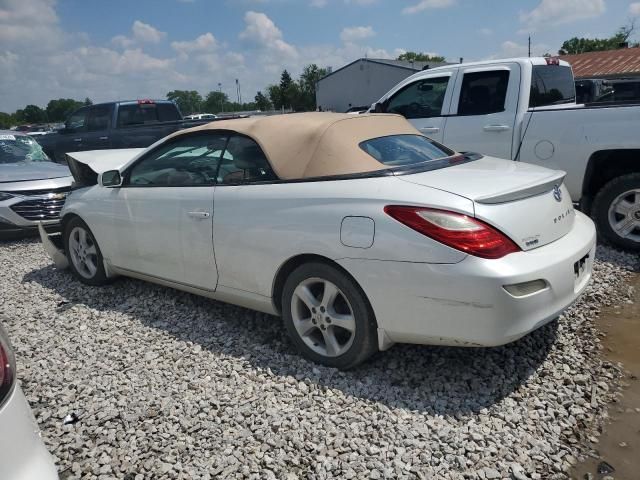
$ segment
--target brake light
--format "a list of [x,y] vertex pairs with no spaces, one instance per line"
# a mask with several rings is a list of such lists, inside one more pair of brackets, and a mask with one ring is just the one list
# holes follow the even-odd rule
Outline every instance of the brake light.
[[424,235],[448,246],[475,256],[488,259],[497,259],[521,250],[516,244],[504,234],[487,224],[470,216],[443,210],[419,207],[390,205],[384,208],[385,213],[401,223]]
[[9,395],[13,388],[15,379],[15,361],[11,347],[7,337],[1,326],[0,329],[0,406]]
[[154,104],[156,103],[152,100],[148,99],[140,99],[142,100],[137,100],[137,103],[142,105],[143,104]]
[[546,63],[548,65],[560,66],[560,62],[559,58],[555,57],[545,57]]

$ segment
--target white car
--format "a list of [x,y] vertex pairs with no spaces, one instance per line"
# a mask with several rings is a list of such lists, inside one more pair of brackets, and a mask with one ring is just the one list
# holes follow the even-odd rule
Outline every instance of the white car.
[[0,478],[8,480],[51,480],[58,479],[57,470],[39,435],[39,428],[21,389],[16,383],[15,372],[15,361],[12,349],[6,334],[0,325],[0,432],[4,432],[0,437]]
[[347,369],[397,342],[469,346],[493,346],[511,342],[555,318],[581,294],[590,279],[595,246],[595,229],[591,220],[574,209],[563,182],[564,172],[472,154],[460,155],[422,135],[401,116],[311,113],[222,121],[173,134],[145,150],[72,153],[72,172],[91,186],[72,191],[62,211],[64,253],[57,250],[42,230],[43,243],[59,266],[65,266],[65,251],[72,271],[84,284],[101,285],[118,275],[136,277],[282,317],[294,343],[310,360]]
[[216,115],[207,113],[203,113],[205,114],[194,114],[183,117],[184,120],[214,120],[218,118]]

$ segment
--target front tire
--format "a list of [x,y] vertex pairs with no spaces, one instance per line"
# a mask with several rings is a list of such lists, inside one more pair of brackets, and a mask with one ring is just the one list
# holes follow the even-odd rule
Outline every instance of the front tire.
[[592,210],[592,216],[597,226],[600,237],[606,242],[614,246],[627,250],[640,251],[640,173],[632,173],[615,178],[604,185],[595,197]]
[[377,326],[372,310],[364,293],[350,277],[338,269],[323,263],[308,263],[299,267],[291,273],[284,285],[282,297],[282,310],[284,323],[293,342],[301,353],[308,359],[324,365],[341,369],[353,368],[364,361],[377,351]]
[[66,224],[64,231],[64,243],[65,249],[69,262],[69,266],[73,274],[83,283],[93,286],[105,285],[110,281],[105,272],[103,258],[99,247],[92,233],[86,223],[76,216]]

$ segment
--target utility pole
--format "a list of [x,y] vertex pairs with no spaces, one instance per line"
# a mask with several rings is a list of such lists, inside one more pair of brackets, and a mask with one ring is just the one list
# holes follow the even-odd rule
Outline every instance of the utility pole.
[[[223,97],[224,96],[220,95],[220,102],[221,106],[220,109],[221,113],[224,113],[224,108]],[[218,83],[219,93],[222,94],[222,92],[221,88],[222,84],[220,83]]]
[[531,37],[529,34],[528,41],[528,57],[531,57]]

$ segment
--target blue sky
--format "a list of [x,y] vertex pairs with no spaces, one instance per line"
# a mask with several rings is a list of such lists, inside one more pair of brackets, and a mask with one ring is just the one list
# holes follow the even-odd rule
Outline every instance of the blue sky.
[[526,54],[527,37],[531,34],[534,54],[555,53],[563,40],[575,36],[608,36],[630,19],[640,14],[640,3],[620,0],[416,0],[6,0],[0,0],[0,111],[12,111],[31,102],[44,106],[49,99],[59,97],[92,98],[94,102],[122,98],[163,97],[171,89],[195,89],[204,94],[221,84],[228,94],[235,95],[234,79],[239,77],[245,99],[252,98],[256,91],[277,80],[283,67],[296,74],[309,62],[337,68],[361,56],[393,58],[406,49],[441,54],[451,61],[506,57]]

